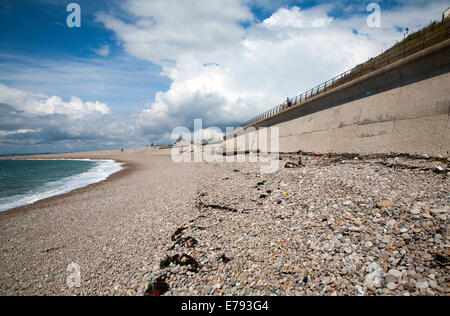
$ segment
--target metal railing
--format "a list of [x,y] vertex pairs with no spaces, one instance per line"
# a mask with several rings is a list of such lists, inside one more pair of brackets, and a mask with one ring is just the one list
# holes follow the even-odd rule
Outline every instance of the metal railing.
[[415,33],[413,33],[401,42],[395,45],[382,54],[369,60],[369,61],[339,75],[291,99],[289,104],[285,102],[257,116],[241,125],[244,128],[254,123],[276,115],[291,108],[298,107],[306,101],[324,92],[363,76],[392,63],[415,53],[445,40],[449,38],[450,32],[450,19],[445,20],[436,24],[436,22],[425,28]]

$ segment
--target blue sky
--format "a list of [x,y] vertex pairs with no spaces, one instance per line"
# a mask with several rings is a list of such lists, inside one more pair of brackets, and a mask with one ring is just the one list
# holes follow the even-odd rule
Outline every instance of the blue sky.
[[375,29],[367,27],[367,6],[371,1],[352,1],[226,0],[220,1],[178,0],[74,1],[81,6],[81,28],[69,28],[66,24],[68,1],[50,0],[2,0],[0,4],[0,112],[4,114],[0,121],[0,154],[8,153],[89,150],[143,145],[150,142],[169,143],[172,129],[178,126],[192,127],[194,118],[202,118],[205,127],[216,126],[222,129],[238,124],[281,102],[286,96],[293,96],[376,55],[402,38],[402,30],[406,27],[415,30],[440,17],[440,13],[448,6],[446,1],[378,1],[382,9],[382,26]]
[[[7,0],[2,2],[0,14],[0,29],[9,31],[3,32],[0,44],[0,83],[38,93],[55,94],[67,99],[74,95],[87,99],[99,99],[106,103],[118,114],[130,113],[139,109],[158,91],[168,89],[170,82],[168,78],[160,76],[161,67],[146,61],[125,54],[115,39],[113,33],[95,21],[95,13],[101,11],[115,9],[114,1],[78,1],[82,11],[82,28],[68,28],[65,21],[70,12],[66,12],[68,1],[39,1]],[[105,46],[109,46],[109,54],[105,57],[98,55],[95,51]],[[33,73],[26,77],[22,75],[25,71]],[[84,65],[86,72],[81,72]]]

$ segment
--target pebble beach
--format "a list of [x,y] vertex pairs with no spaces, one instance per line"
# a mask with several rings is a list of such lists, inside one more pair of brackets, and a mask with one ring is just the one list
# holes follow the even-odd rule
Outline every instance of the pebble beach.
[[[0,213],[0,295],[328,295],[332,296],[355,295],[449,296],[450,292],[449,268],[450,244],[448,234],[449,200],[449,160],[420,157],[376,155],[372,156],[292,154],[281,155],[277,172],[261,175],[259,163],[174,163],[170,157],[170,150],[137,148],[133,149],[47,156],[43,158],[76,158],[111,159],[122,162],[125,168],[102,182],[26,206]],[[78,286],[68,287],[68,266],[73,263],[80,267],[81,282]]]

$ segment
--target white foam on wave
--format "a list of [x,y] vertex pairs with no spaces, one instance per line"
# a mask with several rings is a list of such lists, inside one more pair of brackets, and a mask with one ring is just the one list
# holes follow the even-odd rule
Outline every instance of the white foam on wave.
[[[111,175],[121,170],[122,168],[122,164],[111,160],[100,160],[78,159],[50,159],[53,160],[64,160],[87,161],[94,161],[99,163],[86,172],[63,178],[59,180],[50,182],[35,190],[29,192],[23,195],[18,195],[0,199],[0,211],[3,211],[17,207],[31,204],[37,201],[57,195],[63,194],[82,187],[105,180]],[[44,159],[35,159],[39,161]]]

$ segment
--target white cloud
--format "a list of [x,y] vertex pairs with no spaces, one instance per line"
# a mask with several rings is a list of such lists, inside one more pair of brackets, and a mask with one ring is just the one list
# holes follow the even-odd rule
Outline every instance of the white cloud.
[[97,49],[92,49],[95,53],[103,57],[107,57],[109,55],[110,51],[110,47],[109,45],[105,45]]
[[174,59],[190,50],[207,52],[235,44],[245,33],[238,23],[247,21],[253,18],[249,9],[239,0],[223,0],[219,1],[199,0],[186,0],[182,1],[172,0],[155,0],[151,1],[139,0],[130,0],[123,3],[122,8],[136,19],[135,24],[128,24],[108,14],[102,13],[98,15],[98,20],[104,23],[106,27],[114,31],[123,43],[127,51],[133,55],[160,64],[167,60]]
[[268,18],[263,21],[261,24],[269,29],[284,28],[296,29],[300,28],[313,27],[326,27],[334,19],[324,14],[324,9],[326,10],[330,6],[322,7],[316,7],[313,9],[306,11],[302,11],[299,7],[295,6],[290,9],[282,8],[278,10]]
[[119,148],[123,145],[139,146],[148,141],[135,133],[135,117],[126,115],[116,115],[112,113],[106,104],[98,101],[83,101],[79,98],[74,96],[67,102],[57,95],[49,97],[43,94],[37,94],[0,84],[0,147],[2,152],[47,152],[52,151],[56,152],[78,150],[88,150],[104,148]]
[[36,132],[36,130],[30,129],[17,129],[19,130],[6,131],[0,130],[0,136],[4,136],[17,134],[34,133]]
[[78,97],[74,96],[67,102],[63,101],[60,97],[56,96],[49,97],[43,94],[32,94],[19,89],[12,88],[2,84],[0,84],[0,103],[8,104],[19,110],[32,114],[61,114],[66,115],[74,119],[93,114],[98,114],[102,115],[111,114],[111,112],[107,105],[98,101],[92,102],[90,101],[84,102]]

